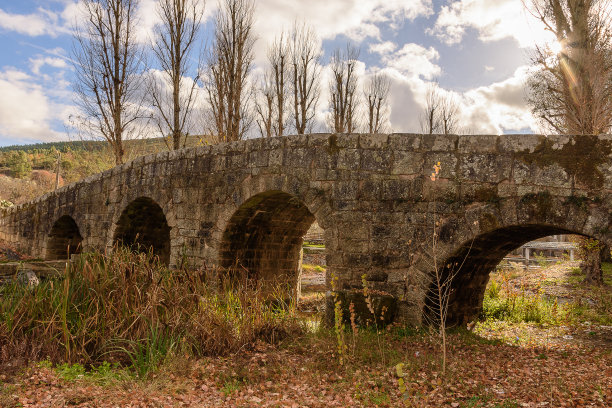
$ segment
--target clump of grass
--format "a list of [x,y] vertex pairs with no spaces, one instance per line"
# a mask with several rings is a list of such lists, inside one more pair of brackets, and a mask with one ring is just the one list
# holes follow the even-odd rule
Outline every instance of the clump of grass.
[[517,290],[511,287],[506,276],[501,274],[501,282],[496,279],[492,279],[486,290],[483,302],[482,318],[489,320],[501,320],[519,323],[524,322],[542,324],[558,324],[564,319],[567,314],[567,309],[557,304],[556,300],[552,301],[543,296],[541,290],[537,290],[535,294],[526,292],[525,290]]
[[272,302],[264,297],[258,287],[240,279],[210,279],[221,274],[208,271],[170,270],[160,264],[151,254],[135,253],[123,248],[118,248],[109,255],[95,253],[82,255],[75,263],[69,265],[63,275],[43,282],[35,287],[26,287],[16,282],[0,288],[0,362],[17,357],[37,360],[48,357],[54,363],[80,364],[86,367],[94,367],[106,361],[132,367],[139,376],[144,376],[174,353],[183,353],[196,356],[226,354],[254,344],[258,341],[275,342],[302,332],[302,325],[294,313],[294,307],[282,301]]

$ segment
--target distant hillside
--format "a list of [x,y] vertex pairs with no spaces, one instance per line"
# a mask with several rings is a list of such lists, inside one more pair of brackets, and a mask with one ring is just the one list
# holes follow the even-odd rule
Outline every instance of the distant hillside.
[[105,142],[99,141],[68,141],[64,142],[57,142],[41,143],[22,145],[16,145],[0,147],[0,152],[25,151],[23,152],[30,153],[34,151],[55,149],[62,152],[69,150],[102,150],[106,146]]
[[[28,145],[10,146],[0,148],[0,200],[6,200],[18,204],[28,201],[55,188],[55,175],[57,168],[58,152],[61,152],[60,178],[66,182],[78,181],[88,176],[111,168],[115,165],[115,161],[107,143],[103,141],[68,141],[66,142],[42,143]],[[161,152],[168,149],[163,138],[146,139],[134,140],[125,142],[126,153],[125,162],[143,155]],[[190,147],[198,145],[202,143],[200,136],[193,136],[188,138],[186,145]]]
[[[41,143],[22,145],[16,145],[0,147],[0,153],[4,152],[21,151],[28,153],[45,150],[50,150],[54,149],[61,152],[82,150],[95,151],[106,150],[108,145],[105,141],[84,140],[82,141],[71,141],[57,142]],[[146,139],[129,140],[125,142],[127,148],[139,150],[144,149],[145,154],[152,153],[166,149],[166,145],[163,138],[148,138]],[[189,136],[187,140],[187,147],[197,146],[200,142],[201,136]]]

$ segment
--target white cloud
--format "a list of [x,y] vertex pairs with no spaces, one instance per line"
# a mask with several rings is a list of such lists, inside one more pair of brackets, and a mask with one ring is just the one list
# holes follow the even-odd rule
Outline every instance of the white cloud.
[[10,31],[14,31],[21,34],[32,36],[50,35],[54,36],[58,34],[58,30],[56,26],[58,22],[58,16],[55,14],[43,9],[38,9],[36,13],[25,15],[8,13],[1,9],[0,10],[0,28]]
[[461,108],[463,120],[470,129],[476,133],[489,133],[500,134],[506,131],[518,131],[526,128],[537,129],[538,125],[525,101],[525,84],[529,74],[529,67],[523,66],[517,69],[513,76],[503,81],[471,90],[465,93],[461,99]]
[[315,30],[324,39],[330,39],[340,34],[344,34],[356,40],[362,40],[364,36],[373,37],[379,36],[379,31],[375,24],[382,23],[397,22],[403,20],[412,20],[420,16],[429,16],[432,12],[432,0],[415,0],[411,1],[399,0],[322,0],[296,1],[289,2],[285,0],[259,0],[256,5],[258,33],[264,37],[268,38],[267,32],[280,31],[281,27],[289,25],[296,19],[303,20],[313,25]]
[[[529,72],[528,67],[524,66],[516,70],[513,76],[503,81],[480,87],[462,93],[439,88],[440,95],[450,96],[457,103],[459,110],[459,121],[460,133],[476,133],[499,134],[510,131],[519,131],[527,128],[538,129],[538,122],[531,114],[529,108],[524,100],[524,85]],[[390,94],[391,116],[391,125],[395,131],[408,132],[420,132],[419,118],[425,107],[425,96],[430,83],[422,78],[414,75],[406,75],[393,68],[386,68],[382,70],[391,80]]]
[[450,45],[460,43],[468,28],[476,29],[480,39],[486,42],[500,40],[506,38],[514,38],[522,48],[531,47],[536,43],[542,43],[551,39],[550,35],[539,22],[526,12],[521,2],[517,0],[457,0],[446,6],[443,6],[439,14],[434,27],[427,31]]
[[376,43],[370,44],[369,49],[370,52],[375,53],[382,55],[385,55],[390,53],[396,50],[398,46],[394,43],[390,41],[384,41],[386,42]]
[[392,54],[383,56],[382,61],[387,67],[396,69],[399,72],[409,77],[422,77],[426,79],[432,79],[441,74],[441,68],[435,63],[439,58],[439,53],[433,47],[425,48],[418,44],[410,43],[405,45],[399,50]]
[[27,141],[50,141],[65,138],[64,134],[52,129],[52,123],[56,121],[67,122],[69,112],[73,110],[71,106],[59,101],[54,97],[58,97],[62,100],[70,99],[67,89],[68,82],[61,80],[61,74],[51,79],[44,86],[36,82],[37,77],[33,77],[22,71],[12,68],[7,68],[0,72],[0,142],[3,138],[20,139]]
[[407,20],[412,20],[420,16],[428,16],[433,13],[432,0],[337,0],[331,1],[325,0],[292,1],[282,0],[257,0],[256,4],[255,31],[258,37],[254,52],[257,61],[264,61],[267,47],[283,30],[289,29],[295,21],[304,22],[311,25],[321,40],[332,39],[342,34],[346,36],[353,41],[359,43],[368,38],[380,39],[379,25],[384,24],[394,27]]
[[39,74],[42,67],[46,65],[56,68],[62,69],[68,67],[66,60],[62,59],[63,58],[38,56],[34,58],[30,58],[31,71],[35,74]]

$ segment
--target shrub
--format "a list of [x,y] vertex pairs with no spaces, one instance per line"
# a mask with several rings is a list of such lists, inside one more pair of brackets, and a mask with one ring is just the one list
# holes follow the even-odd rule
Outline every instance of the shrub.
[[556,301],[552,301],[547,299],[539,292],[535,294],[527,293],[524,291],[519,292],[510,288],[508,284],[500,283],[496,279],[492,279],[486,290],[483,302],[482,319],[503,320],[515,322],[530,322],[542,324],[557,324],[566,316],[566,309],[559,306]]

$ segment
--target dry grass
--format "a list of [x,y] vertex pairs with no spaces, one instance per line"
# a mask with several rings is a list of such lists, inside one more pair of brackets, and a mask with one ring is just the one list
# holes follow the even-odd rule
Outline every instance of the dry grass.
[[35,181],[27,179],[19,179],[10,177],[0,174],[0,200],[7,200],[15,204],[21,204],[31,200],[53,189],[54,186],[50,187],[45,184],[39,184]]
[[123,249],[116,249],[112,255],[88,254],[67,269],[63,277],[44,282],[36,287],[25,287],[15,283],[0,290],[0,363],[18,358],[24,360],[47,358],[54,362],[80,363],[87,366],[109,361],[132,367],[140,374],[144,375],[170,355],[177,353],[197,356],[226,354],[249,347],[257,341],[277,342],[287,336],[301,333],[302,327],[291,308],[282,302],[270,302],[262,298],[257,287],[216,280],[214,284],[210,283],[214,271],[167,270],[145,254],[135,254]]

